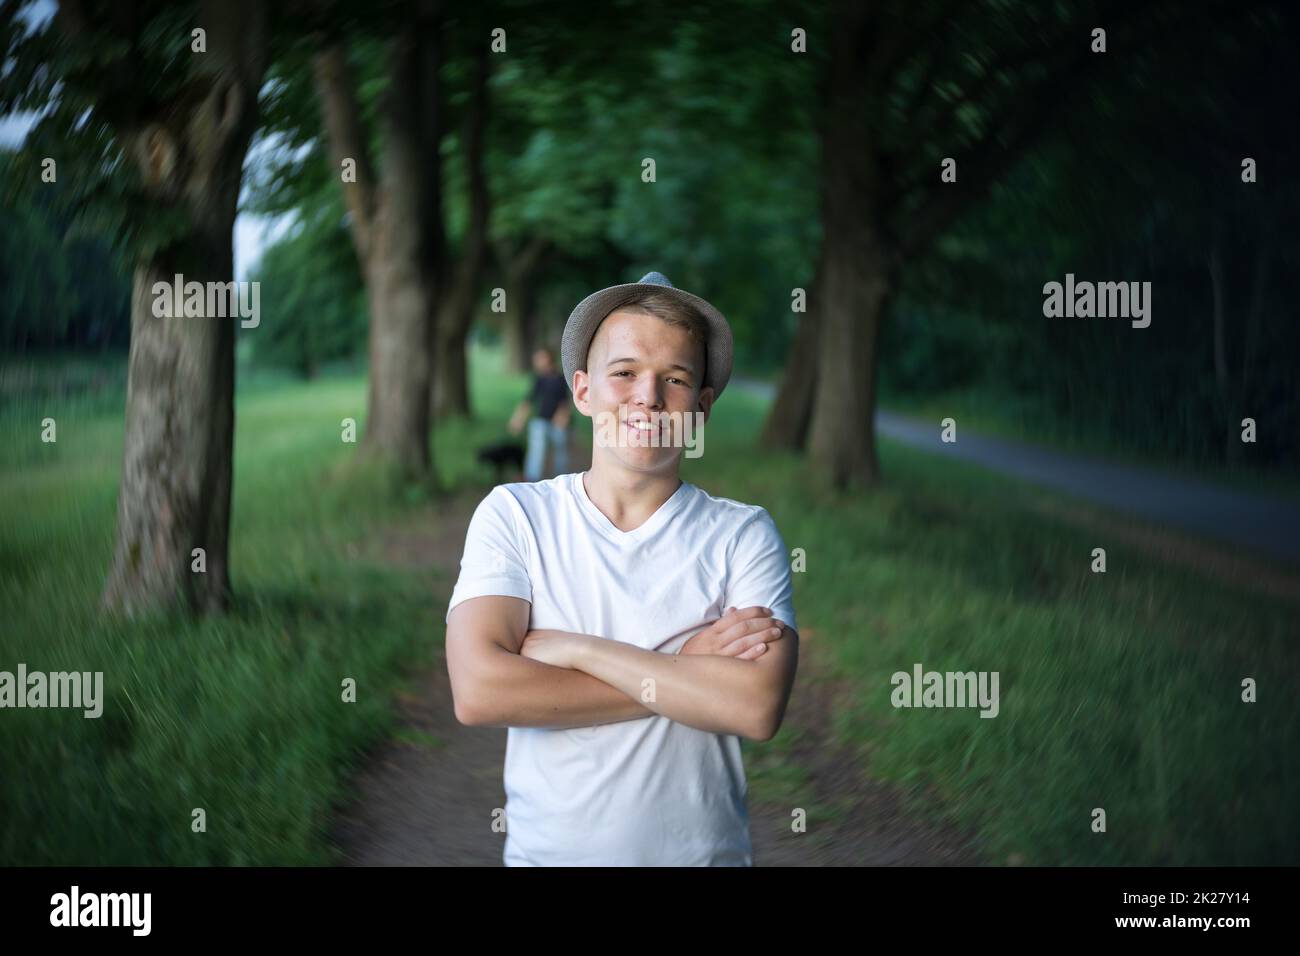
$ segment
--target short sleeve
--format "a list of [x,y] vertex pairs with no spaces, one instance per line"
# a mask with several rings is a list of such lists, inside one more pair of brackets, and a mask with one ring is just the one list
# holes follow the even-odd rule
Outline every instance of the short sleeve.
[[773,520],[765,509],[760,508],[757,515],[746,523],[738,534],[729,564],[726,589],[725,605],[738,608],[761,606],[771,608],[774,616],[796,631],[797,625],[794,607],[790,559],[783,540]]
[[459,575],[447,611],[448,618],[455,605],[472,598],[486,596],[505,596],[516,597],[532,602],[532,588],[525,558],[525,551],[518,532],[510,494],[503,486],[496,486],[476,508],[469,525]]

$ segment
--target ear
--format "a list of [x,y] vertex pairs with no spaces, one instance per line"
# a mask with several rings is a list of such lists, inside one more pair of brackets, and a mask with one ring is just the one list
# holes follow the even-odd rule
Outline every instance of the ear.
[[588,373],[584,370],[578,369],[573,373],[573,401],[581,413],[587,417],[592,417],[590,407],[589,397],[590,379]]
[[709,419],[712,405],[715,399],[715,391],[713,387],[709,386],[701,390],[698,402],[698,408],[703,413],[705,422]]

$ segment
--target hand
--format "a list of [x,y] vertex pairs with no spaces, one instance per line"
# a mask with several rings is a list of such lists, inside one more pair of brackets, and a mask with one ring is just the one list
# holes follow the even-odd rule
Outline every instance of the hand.
[[530,411],[530,406],[525,402],[521,402],[515,409],[508,423],[508,429],[511,434],[517,435],[522,431],[527,421]]
[[772,617],[771,609],[759,606],[742,609],[728,608],[726,613],[704,630],[691,637],[681,649],[679,654],[693,654],[726,656],[744,660],[753,660],[765,653],[768,644],[780,639],[783,635],[782,622]]
[[519,652],[520,656],[535,660],[549,665],[573,670],[574,635],[564,631],[541,629],[527,631]]

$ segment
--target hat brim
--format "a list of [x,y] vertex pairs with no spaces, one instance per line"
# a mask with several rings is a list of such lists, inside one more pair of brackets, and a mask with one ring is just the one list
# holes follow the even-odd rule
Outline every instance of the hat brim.
[[590,344],[601,322],[620,307],[647,293],[665,295],[695,308],[705,320],[708,330],[706,347],[707,365],[702,387],[713,388],[715,400],[720,396],[730,377],[732,370],[734,343],[729,324],[721,312],[704,299],[672,286],[639,282],[616,285],[598,291],[584,298],[572,312],[566,323],[561,342],[561,356],[566,382],[572,392],[574,385],[574,372],[586,369],[586,359]]

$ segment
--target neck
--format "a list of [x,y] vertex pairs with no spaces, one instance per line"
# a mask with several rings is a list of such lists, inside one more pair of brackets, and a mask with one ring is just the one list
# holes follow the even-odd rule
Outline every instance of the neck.
[[632,531],[646,522],[678,489],[682,483],[676,469],[665,473],[641,473],[610,467],[601,456],[593,456],[592,468],[580,476],[591,502],[621,531]]

